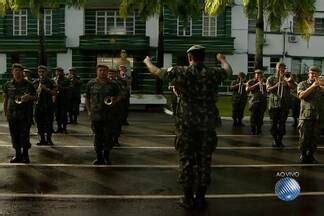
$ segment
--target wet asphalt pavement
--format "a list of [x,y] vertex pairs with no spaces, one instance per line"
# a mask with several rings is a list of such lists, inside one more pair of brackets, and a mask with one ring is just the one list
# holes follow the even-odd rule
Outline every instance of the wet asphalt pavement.
[[[68,134],[54,134],[54,146],[36,146],[37,139],[35,127],[31,132],[31,141],[33,145],[30,151],[31,165],[7,163],[14,152],[11,146],[7,123],[2,118],[0,125],[0,215],[114,215],[118,216],[139,215],[147,216],[164,215],[290,215],[312,216],[324,214],[324,138],[321,138],[316,156],[320,163],[316,165],[300,165],[298,159],[298,132],[287,123],[287,134],[284,140],[286,147],[280,150],[271,148],[272,139],[269,132],[270,124],[266,122],[261,136],[250,136],[248,127],[238,128],[232,128],[232,122],[228,120],[223,120],[223,126],[217,130],[219,135],[219,144],[213,158],[212,183],[208,191],[208,208],[204,210],[185,210],[177,206],[177,201],[181,195],[181,188],[177,182],[177,154],[173,147],[174,134],[172,117],[162,113],[131,112],[129,118],[130,126],[125,126],[120,140],[121,146],[113,149],[111,154],[112,160],[112,166],[93,166],[92,162],[95,158],[92,142],[92,134],[87,117],[83,113],[78,125],[68,125]],[[296,199],[289,202],[278,199],[274,192],[275,183],[281,178],[276,175],[281,172],[292,172],[300,174],[295,178],[301,186],[301,195]]]

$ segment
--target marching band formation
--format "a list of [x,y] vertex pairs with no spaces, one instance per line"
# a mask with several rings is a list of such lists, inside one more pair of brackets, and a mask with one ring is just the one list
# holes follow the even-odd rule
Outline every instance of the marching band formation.
[[[9,81],[3,86],[4,98],[4,112],[8,122],[13,146],[16,152],[15,156],[9,161],[12,163],[30,163],[28,151],[31,146],[29,139],[31,125],[36,123],[38,133],[39,141],[36,145],[53,145],[52,136],[53,133],[67,133],[67,124],[77,124],[81,99],[81,90],[82,84],[75,68],[70,68],[69,72],[66,76],[62,67],[55,67],[55,77],[51,80],[47,67],[42,65],[38,66],[37,70],[38,78],[34,80],[31,77],[31,71],[25,68],[21,64],[15,63],[12,67],[12,73],[13,79]],[[97,78],[89,82],[86,89],[86,103],[92,122],[92,128],[95,133],[95,138],[100,140],[94,144],[102,142],[103,136],[109,140],[104,144],[109,146],[109,150],[114,145],[119,145],[118,138],[120,134],[122,124],[128,124],[127,119],[130,93],[129,78],[126,74],[125,66],[120,65],[118,70],[109,69],[106,65],[97,65]],[[107,125],[111,126],[103,134],[96,133]],[[96,164],[105,164],[100,155]],[[96,87],[97,85],[91,86],[92,83],[98,83],[98,87],[103,86],[106,91]],[[56,127],[53,127],[55,117]],[[109,117],[104,114],[110,113]],[[107,159],[105,163],[110,163]]]

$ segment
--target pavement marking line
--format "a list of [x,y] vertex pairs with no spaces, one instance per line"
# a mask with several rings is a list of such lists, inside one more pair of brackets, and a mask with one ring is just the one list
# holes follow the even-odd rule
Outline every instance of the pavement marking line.
[[[173,134],[155,134],[151,135],[145,134],[127,134],[127,132],[126,132],[121,136],[128,137],[173,137],[177,136]],[[270,135],[265,135],[261,136],[245,134],[219,134],[216,136],[221,137],[252,137],[257,138],[255,137],[262,138],[272,138],[272,136]],[[55,134],[54,137],[57,136],[61,137],[72,136],[92,136],[95,134],[89,133],[68,133],[66,134]],[[297,135],[288,135],[284,137],[287,138],[299,138],[299,136]],[[0,135],[11,135],[8,133],[0,132]],[[32,133],[31,136],[37,136],[37,133]]]
[[[180,166],[178,165],[153,165],[135,164],[133,165],[129,164],[129,165],[125,164],[107,165],[102,165],[80,164],[61,164],[57,163],[47,164],[40,164],[34,163],[36,164],[10,163],[0,163],[0,167],[10,167],[15,166],[20,167],[18,166],[31,167],[62,167],[83,168],[136,168],[153,168],[172,169],[177,168]],[[324,164],[250,164],[246,165],[234,164],[223,165],[219,164],[220,165],[213,165],[210,167],[215,168],[259,168],[280,167],[324,167]]]
[[[259,146],[261,147],[255,146],[246,146],[236,147],[232,146],[228,147],[224,146],[225,147],[217,147],[216,150],[279,150],[270,146]],[[113,149],[140,149],[165,150],[174,150],[174,147],[166,146],[116,146],[118,147],[113,147]],[[33,148],[53,148],[51,149],[60,148],[93,148],[93,145],[59,145],[47,146],[49,145],[40,146],[34,145]],[[285,147],[285,148],[281,150],[297,150],[300,148],[298,147]],[[8,145],[0,144],[0,147],[12,147],[12,145]],[[324,146],[320,146],[322,147],[317,147],[317,149],[324,149]]]
[[[19,193],[0,193],[0,198],[45,198],[68,199],[147,199],[151,200],[156,199],[178,199],[182,197],[182,195],[106,195],[84,194],[51,194]],[[248,193],[244,194],[207,194],[206,197],[210,199],[229,198],[249,198],[272,197],[276,197],[277,195],[273,193]],[[324,196],[324,192],[303,192],[298,195],[301,196]]]

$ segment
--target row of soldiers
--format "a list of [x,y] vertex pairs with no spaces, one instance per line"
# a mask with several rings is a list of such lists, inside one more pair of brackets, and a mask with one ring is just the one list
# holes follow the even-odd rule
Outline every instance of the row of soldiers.
[[[25,76],[24,75],[24,67],[20,64],[13,64],[12,69],[13,79],[9,81],[3,86],[4,98],[4,112],[9,124],[9,129],[12,141],[13,147],[16,151],[16,155],[9,161],[12,163],[17,163],[21,162],[26,163],[30,162],[28,151],[31,146],[29,139],[31,126],[35,117],[39,138],[37,145],[53,145],[52,137],[53,129],[54,113],[57,121],[57,133],[66,133],[67,117],[67,113],[69,113],[71,123],[76,123],[79,112],[79,107],[81,99],[80,88],[81,90],[81,82],[74,68],[69,68],[69,74],[66,78],[63,68],[59,67],[55,67],[55,78],[51,80],[46,66],[41,65],[37,67],[38,79],[30,81],[27,74],[31,72],[25,70]],[[115,115],[121,120],[114,123],[114,143],[119,144],[118,140],[121,126],[118,122],[127,121],[127,113],[129,101],[129,94],[124,93],[126,96],[114,103]],[[117,76],[117,70],[111,70],[111,74],[107,74],[106,79],[113,83],[116,83],[118,97],[121,92],[130,92],[125,79],[123,66],[121,66],[121,76]]]
[[[248,96],[250,97],[249,104],[249,108],[251,112],[250,122],[251,126],[251,134],[258,135],[262,133],[262,129],[264,114],[268,105],[269,114],[271,121],[271,127],[270,131],[273,138],[273,142],[272,146],[276,148],[284,148],[282,140],[286,132],[286,121],[291,108],[294,119],[293,126],[297,126],[297,118],[299,118],[298,128],[301,136],[300,142],[302,151],[300,159],[302,163],[315,163],[317,162],[313,156],[316,146],[316,141],[311,134],[320,132],[311,131],[316,125],[316,130],[320,130],[320,122],[324,120],[324,86],[316,84],[318,86],[311,95],[304,100],[299,100],[303,98],[301,93],[314,83],[319,83],[319,80],[324,78],[320,76],[321,71],[316,65],[309,68],[308,80],[297,83],[292,74],[286,70],[286,65],[280,61],[276,66],[276,74],[265,79],[261,70],[256,70],[254,78],[248,81],[245,80],[245,73],[240,73],[237,80],[233,81],[231,85],[233,92],[233,114],[232,116],[234,121],[233,126],[242,126],[242,120]],[[313,126],[304,128],[305,120],[314,119]]]

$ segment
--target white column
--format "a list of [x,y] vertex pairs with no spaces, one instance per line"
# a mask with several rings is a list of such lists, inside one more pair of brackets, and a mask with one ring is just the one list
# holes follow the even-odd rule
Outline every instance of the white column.
[[82,8],[78,9],[72,7],[70,8],[66,6],[65,11],[65,33],[67,38],[66,39],[66,46],[69,47],[78,47],[79,45],[79,37],[84,34],[84,9]]
[[4,74],[7,70],[7,61],[6,54],[0,54],[0,74]]

